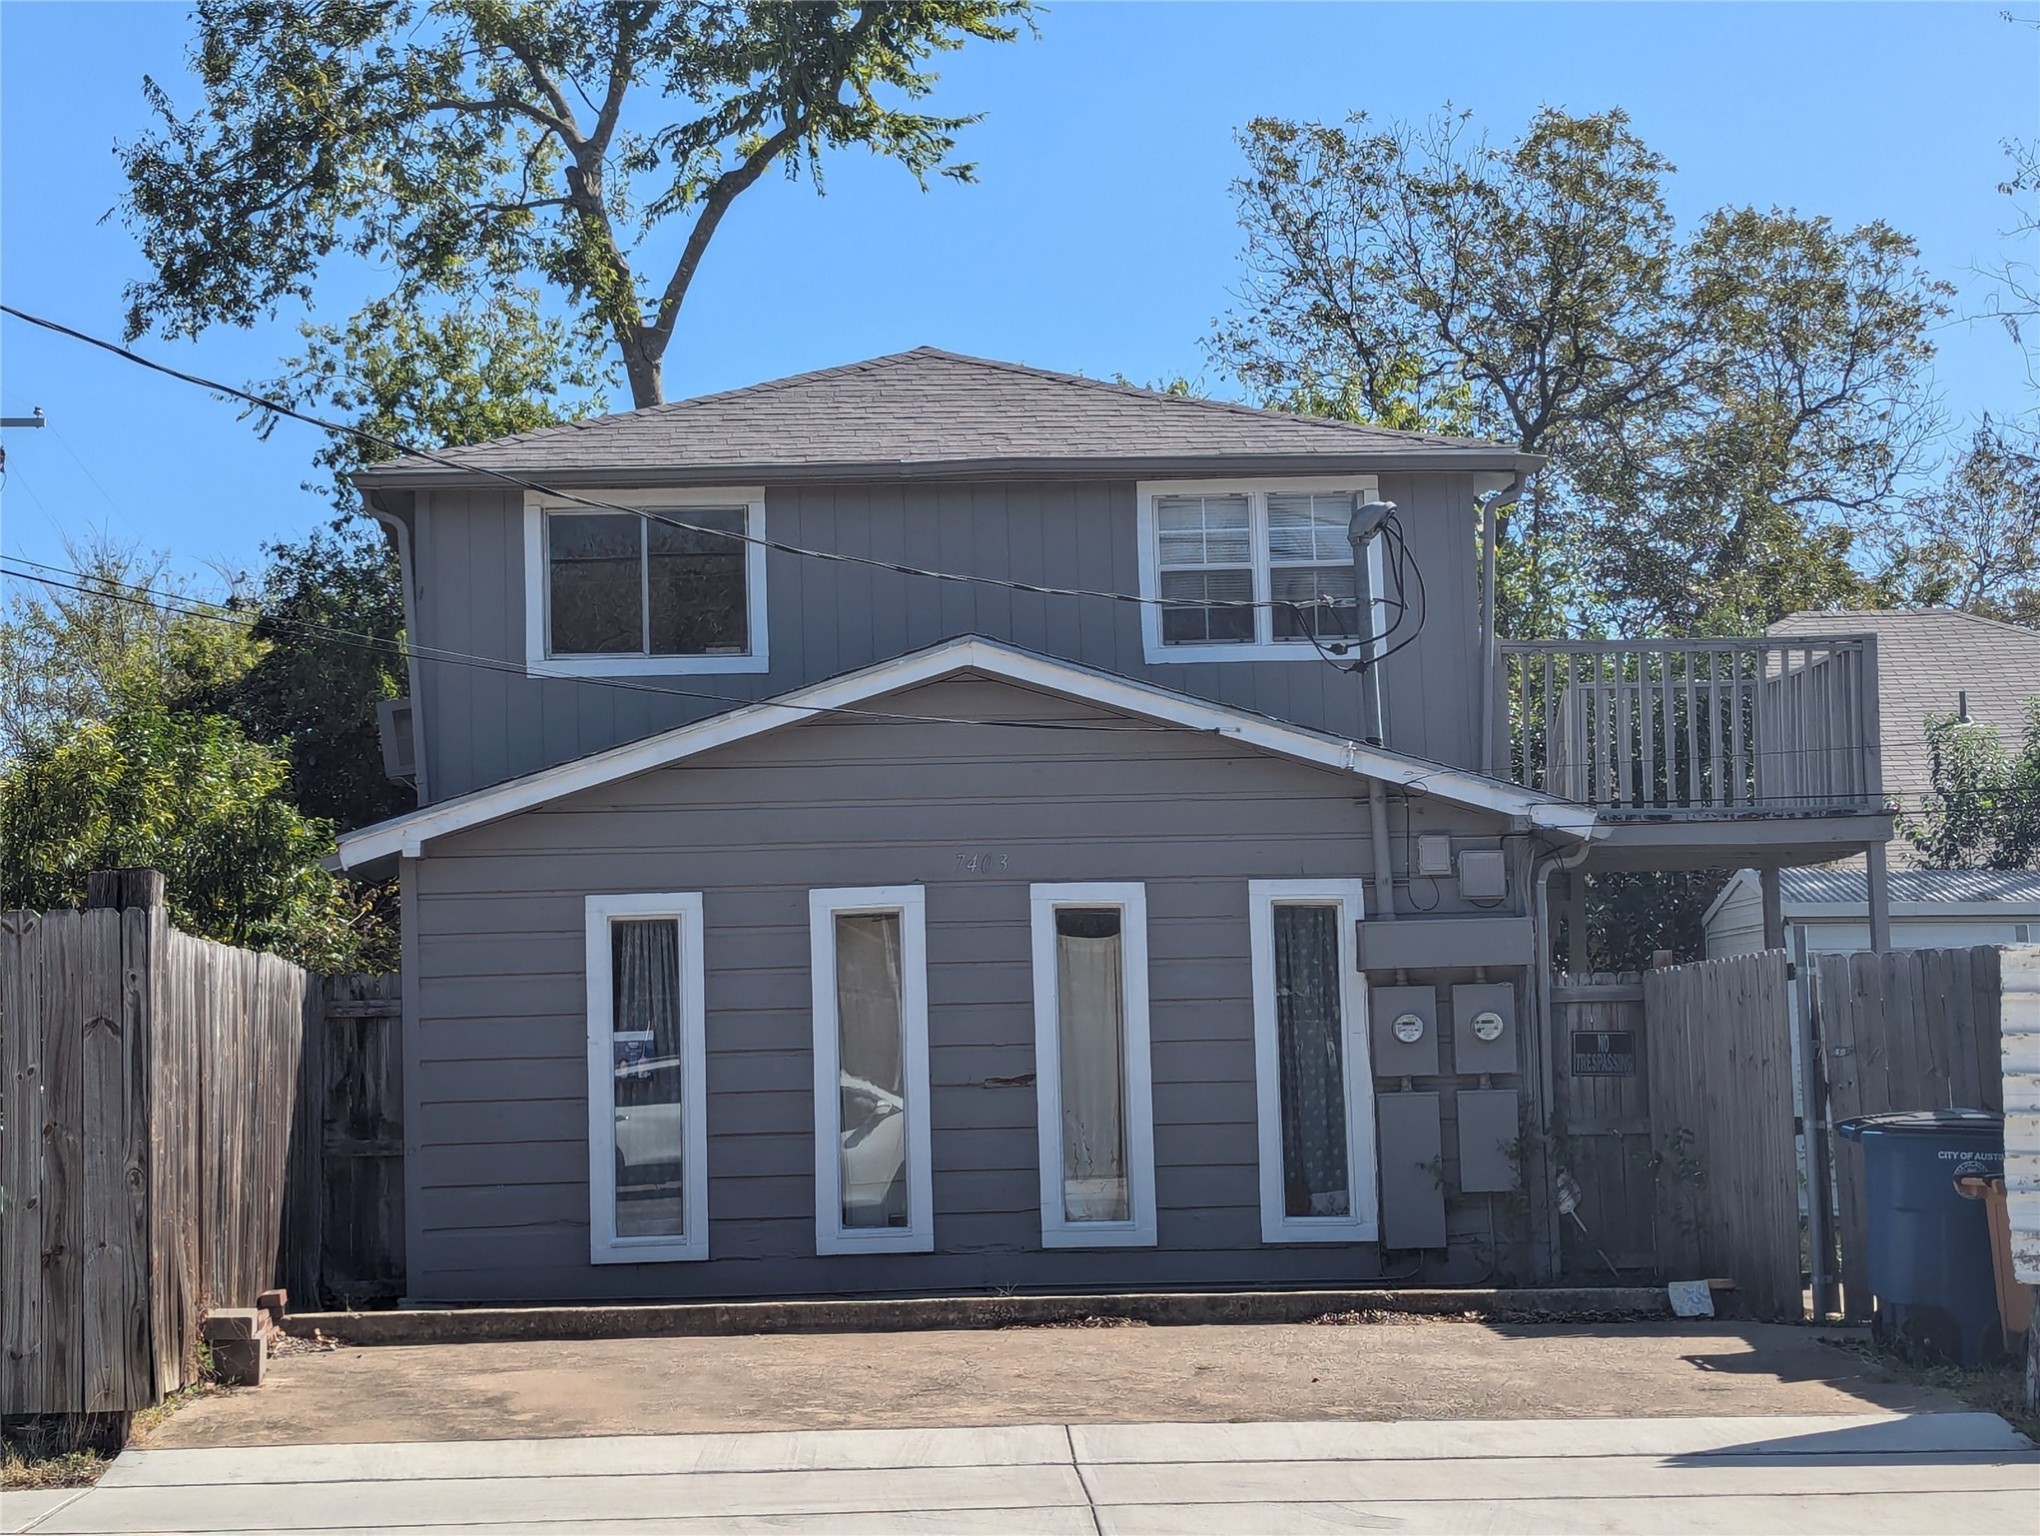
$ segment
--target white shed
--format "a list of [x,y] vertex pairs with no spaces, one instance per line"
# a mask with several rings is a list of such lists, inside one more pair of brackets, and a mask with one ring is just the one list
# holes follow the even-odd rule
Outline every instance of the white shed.
[[[2040,942],[2040,871],[1939,870],[1899,869],[1890,872],[1892,946],[1897,949],[1969,947]],[[1862,867],[1786,869],[1780,872],[1781,908],[1786,927],[1785,946],[1794,956],[1870,950],[1866,877]],[[1758,872],[1742,869],[1731,879],[1703,917],[1707,959],[1756,951],[1763,949],[1762,900]]]

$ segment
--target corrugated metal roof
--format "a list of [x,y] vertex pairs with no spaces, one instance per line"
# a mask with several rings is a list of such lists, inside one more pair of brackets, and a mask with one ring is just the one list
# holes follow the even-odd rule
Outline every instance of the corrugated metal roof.
[[[1938,870],[1890,870],[1890,898],[1895,903],[1969,903],[2002,902],[2040,909],[2040,871]],[[1780,891],[1785,904],[1867,904],[1866,874],[1862,868],[1799,868],[1780,871]]]
[[[1472,439],[1399,431],[1164,393],[925,348],[572,424],[549,427],[444,454],[468,467],[520,474],[819,466],[1160,460],[1289,457],[1330,460],[1377,454],[1501,455],[1535,462],[1513,448]],[[410,456],[362,472],[364,482],[448,474],[434,462]]]
[[2007,745],[2017,744],[2025,731],[2027,701],[2040,693],[2040,632],[1948,608],[1915,610],[1807,612],[1793,614],[1768,627],[1769,636],[1871,634],[1876,635],[1883,776],[1886,791],[1915,806],[1931,790],[1926,721],[1956,713],[1959,694],[1966,692],[1971,719],[1997,728]]

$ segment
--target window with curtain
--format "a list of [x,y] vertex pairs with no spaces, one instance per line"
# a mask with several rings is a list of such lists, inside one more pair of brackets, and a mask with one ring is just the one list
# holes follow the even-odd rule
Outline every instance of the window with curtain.
[[902,916],[899,912],[835,913],[834,941],[840,1098],[838,1129],[842,1228],[905,1228],[911,1223],[906,1141]]
[[611,919],[611,1053],[613,1085],[615,1235],[620,1238],[679,1237],[687,1231],[685,1200],[685,1075],[680,978],[679,924],[672,918]]
[[813,1065],[815,1232],[817,1254],[929,1252],[934,1246],[928,1028],[926,901],[923,886],[814,889],[809,892]]
[[1364,882],[1351,879],[1250,880],[1248,899],[1253,1008],[1258,1182],[1262,1240],[1270,1244],[1374,1242],[1379,1234],[1373,1083],[1367,1042],[1365,985],[1356,970],[1355,929],[1367,912]]
[[1273,911],[1275,1018],[1280,1085],[1283,1210],[1290,1217],[1344,1217],[1351,1214],[1340,953],[1340,907],[1329,905],[1280,904]]
[[741,506],[656,509],[663,521],[637,514],[547,512],[544,519],[547,572],[547,636],[550,655],[741,656],[751,649],[746,533],[749,509]]
[[1050,1248],[1152,1246],[1157,1239],[1145,887],[1132,881],[1031,884],[1029,897],[1034,999],[1039,1190],[1043,1246]]
[[1131,1219],[1126,1128],[1127,1089],[1122,914],[1118,908],[1061,907],[1054,912],[1059,1032],[1063,1211],[1065,1220],[1123,1222]]

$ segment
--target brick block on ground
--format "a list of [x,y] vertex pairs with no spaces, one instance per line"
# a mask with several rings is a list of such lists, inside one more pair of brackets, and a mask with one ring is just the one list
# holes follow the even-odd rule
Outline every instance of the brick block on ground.
[[261,1333],[267,1315],[257,1308],[214,1308],[207,1313],[202,1324],[202,1336],[209,1344],[229,1341],[243,1341],[255,1338]]
[[256,1386],[261,1384],[268,1354],[268,1336],[258,1332],[253,1337],[223,1339],[212,1343],[211,1348],[215,1373],[221,1381],[233,1386]]
[[257,1308],[267,1314],[268,1323],[274,1327],[281,1328],[288,1304],[288,1291],[281,1288],[262,1291],[257,1299]]

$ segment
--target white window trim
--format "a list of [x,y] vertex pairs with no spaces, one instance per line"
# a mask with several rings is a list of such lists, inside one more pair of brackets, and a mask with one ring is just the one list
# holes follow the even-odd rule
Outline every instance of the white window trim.
[[[699,892],[631,895],[590,895],[585,902],[591,1260],[594,1264],[706,1260],[709,1254],[706,1092],[705,999],[702,940],[702,896]],[[678,1237],[618,1237],[615,1228],[615,1151],[613,1031],[613,974],[609,923],[616,918],[672,918],[678,923],[680,972],[684,1233]]]
[[[1030,885],[1030,896],[1042,1237],[1044,1249],[1155,1246],[1157,1241],[1147,927],[1144,885],[1137,883],[1061,883]],[[1122,955],[1127,1103],[1126,1117],[1130,1219],[1124,1222],[1070,1221],[1064,1216],[1058,971],[1054,915],[1058,907],[1118,907],[1122,913]]]
[[[810,912],[815,1138],[816,1252],[822,1254],[931,1252],[934,1244],[924,887],[920,886],[811,889]],[[841,1113],[834,918],[841,913],[899,912],[901,916],[902,1013],[909,1226],[848,1230],[841,1225],[840,1117]]]
[[[1307,639],[1274,640],[1271,611],[1266,605],[1272,594],[1267,502],[1270,494],[1353,494],[1361,503],[1378,496],[1378,476],[1357,476],[1338,479],[1251,479],[1145,482],[1137,484],[1138,564],[1141,604],[1144,661],[1152,665],[1250,660],[1323,662],[1320,650]],[[1254,595],[1256,602],[1256,640],[1165,644],[1161,635],[1160,570],[1155,504],[1159,497],[1244,495],[1249,501]],[[1379,539],[1370,546],[1370,582],[1375,596],[1371,632],[1378,635],[1385,623]]]
[[[1269,1244],[1378,1242],[1379,1236],[1377,1152],[1365,985],[1356,963],[1356,923],[1365,916],[1364,883],[1356,880],[1250,880],[1249,903],[1262,1241]],[[1280,904],[1337,905],[1344,1041],[1345,1100],[1347,1112],[1350,1213],[1340,1217],[1291,1217],[1285,1211],[1274,952],[1274,908]]]
[[559,677],[762,673],[770,670],[768,645],[766,551],[761,541],[765,536],[765,491],[760,487],[718,488],[595,490],[587,498],[621,507],[681,511],[689,508],[742,506],[747,509],[745,559],[749,651],[744,655],[654,656],[623,654],[552,656],[548,654],[548,561],[543,523],[547,512],[599,515],[601,510],[555,496],[526,492],[524,507],[525,664],[528,675]]

